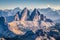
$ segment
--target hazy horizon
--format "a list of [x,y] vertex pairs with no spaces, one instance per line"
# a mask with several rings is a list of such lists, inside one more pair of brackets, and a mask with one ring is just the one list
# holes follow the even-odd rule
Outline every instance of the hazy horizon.
[[6,9],[13,9],[17,7],[21,8],[22,9],[26,7],[29,9],[40,8],[47,8],[48,7],[58,10],[60,9],[60,5],[58,4],[60,4],[60,0],[49,0],[51,1],[47,0],[0,0],[0,9],[3,9],[1,10]]

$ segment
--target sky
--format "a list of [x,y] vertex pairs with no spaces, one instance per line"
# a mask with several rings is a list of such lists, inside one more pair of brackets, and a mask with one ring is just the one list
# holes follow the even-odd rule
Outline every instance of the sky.
[[0,9],[13,9],[17,7],[21,8],[22,9],[26,7],[29,9],[40,8],[45,8],[49,7],[59,10],[60,8],[60,0],[0,0]]

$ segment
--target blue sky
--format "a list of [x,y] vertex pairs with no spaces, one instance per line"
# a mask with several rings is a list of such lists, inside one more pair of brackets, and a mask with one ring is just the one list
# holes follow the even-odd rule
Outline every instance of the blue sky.
[[22,10],[25,6],[26,7],[30,9],[31,7],[31,9],[38,8],[43,8],[50,7],[58,10],[59,8],[60,10],[60,0],[0,0],[0,9],[13,9],[17,7],[20,7]]

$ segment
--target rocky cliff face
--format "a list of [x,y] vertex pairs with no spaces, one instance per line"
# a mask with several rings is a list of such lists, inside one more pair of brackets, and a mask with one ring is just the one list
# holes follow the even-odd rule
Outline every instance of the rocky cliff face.
[[[8,23],[10,26],[11,31],[12,31],[17,34],[16,32],[19,32],[18,33],[19,35],[21,31],[23,33],[23,35],[26,31],[31,30],[34,32],[39,29],[46,29],[46,30],[51,26],[55,26],[55,23],[51,20],[47,18],[45,18],[47,17],[42,14],[40,14],[40,12],[36,9],[33,10],[30,16],[29,14],[29,10],[26,8],[22,10],[21,14],[19,14],[17,13],[15,17],[15,18],[17,21],[15,21]],[[21,29],[22,27],[22,31]],[[20,20],[18,20],[18,19],[19,19]],[[14,30],[13,31],[13,29],[14,29]],[[16,28],[16,31],[15,30]]]

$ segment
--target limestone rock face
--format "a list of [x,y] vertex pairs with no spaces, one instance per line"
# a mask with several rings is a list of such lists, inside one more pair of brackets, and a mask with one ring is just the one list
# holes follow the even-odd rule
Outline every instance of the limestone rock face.
[[15,21],[8,23],[10,26],[10,28],[9,29],[15,33],[18,34],[23,34],[29,30],[32,30],[34,32],[39,29],[41,29],[48,30],[50,26],[54,26],[55,24],[52,20],[45,18],[47,17],[42,14],[40,14],[40,12],[36,9],[33,10],[30,16],[29,11],[26,7],[25,9],[22,10],[20,14],[17,13],[15,17],[15,19],[18,21]]

